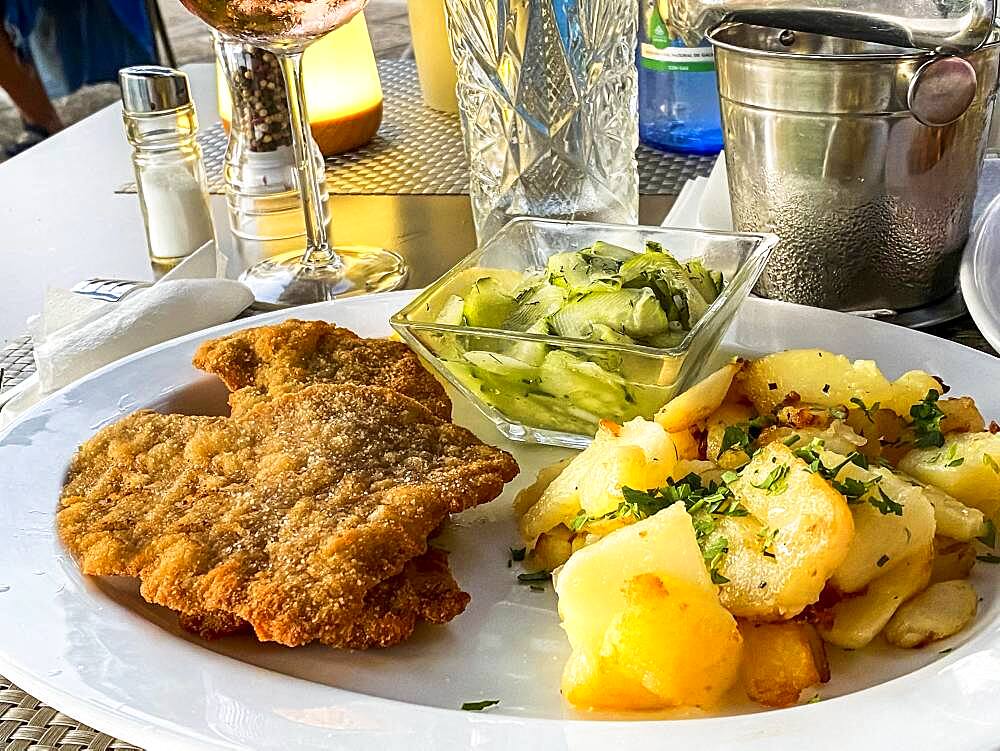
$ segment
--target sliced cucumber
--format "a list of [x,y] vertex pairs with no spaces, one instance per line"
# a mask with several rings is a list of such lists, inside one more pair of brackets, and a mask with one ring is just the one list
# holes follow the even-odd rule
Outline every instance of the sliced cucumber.
[[637,416],[647,417],[656,413],[676,392],[676,388],[672,386],[664,386],[629,384],[628,389],[632,410],[635,414],[630,414],[627,419]]
[[627,345],[635,344],[635,340],[623,333],[601,323],[593,323],[590,339],[600,342]]
[[691,282],[699,292],[707,303],[711,304],[720,295],[722,288],[722,273],[708,270],[700,260],[695,259],[685,264],[685,269]]
[[649,346],[658,348],[669,349],[679,346],[686,336],[688,332],[680,329],[675,330],[670,330],[650,337],[646,342]]
[[476,350],[463,353],[464,359],[480,370],[514,381],[519,381],[526,384],[538,381],[539,377],[539,368],[507,355],[500,353]]
[[555,254],[549,257],[546,267],[548,281],[553,285],[566,288],[571,290],[589,284],[589,266],[585,259],[577,252],[565,252]]
[[604,370],[596,363],[582,360],[562,351],[554,350],[547,355],[540,369],[541,384],[540,389],[550,395],[564,400],[591,413],[602,416],[616,416],[621,414],[629,407],[625,381],[618,375]]
[[464,310],[465,300],[461,297],[457,295],[452,295],[444,303],[435,321],[436,323],[458,326],[464,324]]
[[463,314],[468,325],[483,328],[500,328],[514,307],[515,302],[498,280],[491,277],[483,277],[475,282],[469,289],[465,297],[463,308]]
[[[549,350],[548,346],[541,342],[518,340],[513,340],[504,353],[530,365],[540,366]],[[524,333],[546,335],[550,333],[548,324],[543,320],[539,320]]]
[[486,400],[509,419],[542,428],[592,436],[602,418],[564,400],[542,394],[530,393],[528,394],[491,394]]
[[624,247],[602,241],[597,241],[588,249],[581,250],[581,253],[593,255],[597,257],[609,259],[618,262],[618,267],[622,263],[627,261],[638,254]]
[[518,331],[528,331],[537,323],[542,321],[557,311],[566,304],[567,289],[543,283],[535,287],[527,289],[517,295],[514,306],[502,326],[505,330]]
[[547,265],[548,278],[551,284],[567,289],[571,294],[582,295],[597,291],[614,291],[620,288],[621,282],[618,272],[621,264],[615,259],[591,254],[588,249],[581,251],[555,254],[549,258]]
[[594,325],[601,324],[634,339],[643,339],[666,331],[670,325],[667,316],[655,294],[650,289],[624,289],[608,293],[591,293],[567,305],[550,317],[549,322],[555,332],[561,336],[588,339],[593,335]]

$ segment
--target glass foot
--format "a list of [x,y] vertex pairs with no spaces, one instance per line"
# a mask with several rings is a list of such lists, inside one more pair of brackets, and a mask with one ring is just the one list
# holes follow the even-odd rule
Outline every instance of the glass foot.
[[252,290],[257,301],[289,307],[363,294],[393,290],[403,286],[408,271],[404,261],[399,255],[386,249],[364,246],[342,246],[333,248],[328,261],[306,265],[302,264],[304,251],[287,252],[257,263],[243,273],[239,279]]

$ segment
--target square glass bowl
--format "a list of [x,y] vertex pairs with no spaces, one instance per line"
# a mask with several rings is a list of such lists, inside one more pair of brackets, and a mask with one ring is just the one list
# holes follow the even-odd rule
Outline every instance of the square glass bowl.
[[[590,443],[602,418],[621,423],[637,416],[649,417],[697,376],[700,364],[713,354],[737,311],[762,272],[778,238],[769,234],[727,233],[646,226],[633,226],[521,218],[510,222],[480,248],[464,259],[391,318],[391,325],[409,345],[512,440],[582,448]],[[544,269],[550,255],[585,248],[599,240],[641,253],[647,240],[658,242],[681,263],[699,257],[709,269],[723,273],[723,290],[677,347],[663,349],[641,345],[595,342],[556,336],[435,322],[447,302],[455,295],[462,296],[482,277],[504,278]]]

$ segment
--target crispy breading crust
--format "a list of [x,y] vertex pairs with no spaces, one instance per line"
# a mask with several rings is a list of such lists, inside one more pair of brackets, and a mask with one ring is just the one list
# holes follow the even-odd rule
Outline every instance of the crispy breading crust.
[[202,343],[192,360],[196,367],[219,376],[233,393],[230,400],[233,416],[251,408],[263,399],[295,391],[316,382],[384,386],[415,399],[440,418],[450,419],[451,403],[441,384],[421,364],[418,357],[403,343],[385,339],[364,339],[348,330],[326,322],[291,319],[278,324],[241,330],[227,336]]
[[[459,589],[448,567],[447,554],[432,547],[422,555],[408,561],[402,573],[390,578],[369,590],[365,597],[365,605],[358,619],[353,622],[351,632],[343,646],[358,649],[392,646],[408,638],[420,621],[436,624],[446,623],[461,613],[471,598]],[[223,612],[216,612],[199,614],[180,614],[179,621],[181,627],[206,639],[215,639],[249,629],[249,624],[237,617]]]
[[[410,579],[394,593],[376,589],[427,550],[427,537],[449,514],[493,499],[518,470],[509,454],[480,443],[469,431],[439,419],[415,401],[385,388],[320,384],[262,402],[234,419],[138,412],[108,427],[82,446],[71,467],[58,518],[59,534],[86,574],[138,576],[145,599],[202,619],[230,614],[250,623],[259,638],[293,646],[317,640],[335,646],[386,645],[407,629],[382,626],[358,634],[371,590],[383,615],[393,613],[396,600],[420,588]],[[441,607],[441,618],[460,611],[453,599]],[[435,606],[420,616],[432,621]],[[439,602],[448,602],[446,585]]]

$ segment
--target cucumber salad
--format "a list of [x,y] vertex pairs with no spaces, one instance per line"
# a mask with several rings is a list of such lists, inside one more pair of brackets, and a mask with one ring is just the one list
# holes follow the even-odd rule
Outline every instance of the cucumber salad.
[[644,354],[617,347],[555,346],[545,338],[555,336],[613,345],[642,345],[659,349],[676,348],[723,290],[723,276],[696,259],[682,264],[657,243],[647,241],[643,253],[600,241],[587,248],[551,255],[544,270],[521,273],[503,269],[476,269],[467,287],[446,296],[437,309],[434,323],[518,332],[530,335],[522,339],[473,333],[443,336],[437,350],[455,377],[506,416],[533,426],[591,435],[601,419],[627,420],[637,416],[649,416],[672,396],[672,386],[679,360],[665,360],[662,354]]

